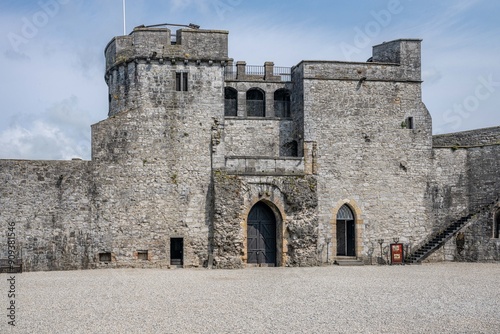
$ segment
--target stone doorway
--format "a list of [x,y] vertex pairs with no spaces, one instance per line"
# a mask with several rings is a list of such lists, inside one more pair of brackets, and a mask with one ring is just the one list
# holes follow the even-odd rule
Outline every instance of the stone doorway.
[[337,214],[336,225],[337,247],[337,256],[356,256],[356,238],[355,223],[354,216],[351,209],[347,205],[343,205],[339,210]]
[[247,263],[270,266],[276,266],[276,253],[277,248],[276,239],[276,219],[274,213],[267,205],[262,202],[259,202],[254,205],[250,211],[247,222]]
[[177,265],[182,266],[183,264],[183,238],[171,238],[170,241],[170,264],[173,265]]

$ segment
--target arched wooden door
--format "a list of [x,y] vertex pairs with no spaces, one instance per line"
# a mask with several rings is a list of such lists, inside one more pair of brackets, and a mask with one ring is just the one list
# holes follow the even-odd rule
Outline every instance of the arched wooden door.
[[336,222],[337,244],[337,256],[356,256],[355,249],[356,236],[355,235],[355,222],[353,214],[351,209],[347,205],[343,205],[339,210],[337,216]]
[[261,202],[259,202],[253,206],[249,214],[247,222],[247,263],[275,265],[276,263],[276,219],[273,211],[265,204]]

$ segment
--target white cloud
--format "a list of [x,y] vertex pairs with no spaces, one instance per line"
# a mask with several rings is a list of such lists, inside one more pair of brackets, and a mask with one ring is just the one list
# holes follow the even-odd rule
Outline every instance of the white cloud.
[[20,119],[13,120],[11,125],[0,133],[0,157],[5,157],[17,159],[28,157],[32,159],[66,160],[77,157],[86,159],[90,159],[90,135],[89,120],[87,116],[79,109],[76,97],[62,101],[54,105],[45,112],[41,114],[29,114]]
[[18,125],[11,127],[0,133],[0,141],[2,145],[0,149],[0,156],[6,156],[12,159],[22,159],[28,157],[39,160],[65,160],[78,157],[89,159],[88,148],[83,144],[77,142],[58,128],[39,120],[31,125],[29,129]]

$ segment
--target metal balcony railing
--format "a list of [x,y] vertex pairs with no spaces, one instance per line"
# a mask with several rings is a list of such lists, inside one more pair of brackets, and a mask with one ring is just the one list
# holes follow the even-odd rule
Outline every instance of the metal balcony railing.
[[274,67],[273,71],[273,75],[281,77],[281,81],[291,81],[291,68],[289,67]]
[[[226,65],[224,72],[224,80],[237,80],[241,81],[252,80],[275,80],[279,77],[279,80],[284,82],[291,81],[291,67],[271,67],[267,70],[268,72],[266,74],[266,66],[247,65],[243,66],[231,65]],[[237,72],[239,68],[240,72]]]

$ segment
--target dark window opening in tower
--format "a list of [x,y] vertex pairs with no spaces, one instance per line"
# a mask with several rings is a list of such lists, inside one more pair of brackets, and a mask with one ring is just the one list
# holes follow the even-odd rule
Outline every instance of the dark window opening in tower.
[[284,89],[278,89],[274,94],[274,105],[275,117],[289,117],[291,116],[290,107],[290,93],[288,90]]
[[225,90],[225,104],[224,115],[227,116],[237,116],[237,111],[238,107],[237,102],[237,92],[234,88],[226,87]]
[[256,88],[254,88],[247,91],[246,95],[247,117],[265,117],[265,95],[263,91]]
[[177,72],[176,75],[176,91],[188,91],[188,73],[186,72]]

